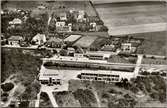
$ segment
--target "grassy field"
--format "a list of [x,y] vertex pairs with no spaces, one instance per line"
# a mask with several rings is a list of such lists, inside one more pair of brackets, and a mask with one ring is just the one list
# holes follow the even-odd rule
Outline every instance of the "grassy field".
[[157,55],[161,55],[166,56],[166,34],[167,36],[166,31],[163,32],[159,32],[145,33],[135,34],[132,36],[139,38],[143,38],[144,40],[141,46],[139,46],[138,50],[137,48],[137,53],[148,54]]
[[108,27],[122,26],[131,25],[142,24],[153,23],[166,22],[166,10],[166,6],[165,2],[142,2],[140,3],[134,2],[130,3],[117,3],[101,4],[95,5],[96,8],[100,16],[104,21],[106,25],[110,26]]

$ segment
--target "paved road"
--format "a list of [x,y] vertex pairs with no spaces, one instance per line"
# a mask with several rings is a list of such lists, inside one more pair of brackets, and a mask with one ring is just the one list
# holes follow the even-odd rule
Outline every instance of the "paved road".
[[148,32],[161,31],[165,31],[167,28],[166,19],[167,21],[166,12],[166,4],[164,3],[155,2],[151,3],[131,3],[113,4],[101,4],[95,5],[96,9],[98,12],[105,25],[109,28],[109,34],[112,35],[128,34],[139,33]]

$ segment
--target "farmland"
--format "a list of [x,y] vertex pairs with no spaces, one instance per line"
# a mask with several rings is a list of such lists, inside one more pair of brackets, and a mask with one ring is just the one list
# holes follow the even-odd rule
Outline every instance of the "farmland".
[[[154,31],[147,28],[152,27],[153,26],[149,25],[149,27],[145,27],[145,24],[150,24],[166,23],[166,3],[164,2],[138,2],[133,2],[129,3],[117,3],[99,4],[95,4],[95,8],[96,8],[99,15],[104,22],[104,23],[109,29],[109,35],[116,34],[118,33],[113,33],[116,29],[117,30],[121,32],[125,31],[128,35],[128,33],[130,34],[134,32],[142,32],[147,31],[147,32],[152,31]],[[126,28],[126,30],[118,30],[121,27]],[[163,27],[163,31],[165,29],[166,25],[164,25]],[[135,28],[135,25],[140,25],[140,26]],[[158,27],[160,26],[155,26],[155,28]],[[126,32],[130,29],[130,31]],[[131,28],[128,27],[130,26]],[[158,28],[157,30],[159,30]]]

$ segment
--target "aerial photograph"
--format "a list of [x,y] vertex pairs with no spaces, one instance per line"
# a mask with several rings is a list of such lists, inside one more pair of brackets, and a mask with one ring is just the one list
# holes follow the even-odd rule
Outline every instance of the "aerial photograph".
[[163,108],[167,106],[166,91],[167,81],[167,46],[166,42],[167,36],[167,0],[24,0],[1,0],[1,52],[1,90],[0,106],[6,108],[17,108],[39,107],[43,108],[48,107],[52,108],[59,107],[86,107],[88,108],[93,107],[116,108],[128,107],[132,108],[139,107],[159,107]]

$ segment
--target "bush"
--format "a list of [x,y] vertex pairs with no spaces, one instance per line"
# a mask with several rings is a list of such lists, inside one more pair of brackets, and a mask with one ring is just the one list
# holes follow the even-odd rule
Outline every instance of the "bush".
[[3,91],[7,92],[13,89],[14,88],[14,84],[12,83],[4,83],[6,84],[2,84],[1,87],[3,90]]
[[75,98],[78,100],[79,100],[79,101],[81,105],[82,106],[86,107],[90,107],[91,105],[91,103],[95,103],[96,101],[96,100],[93,93],[89,90],[87,88],[86,90],[80,89],[76,89],[78,90],[73,93]]
[[52,66],[54,64],[51,62],[48,62],[44,63],[44,66]]
[[41,99],[45,100],[43,101],[48,101],[49,99],[48,94],[44,92],[41,92],[40,97],[41,95]]
[[6,102],[8,99],[9,94],[8,93],[5,93],[1,94],[1,100],[4,102]]
[[102,26],[99,31],[102,32],[107,32],[108,30],[109,29],[105,26]]
[[105,93],[102,93],[102,96],[100,97],[105,98],[109,98],[110,97],[109,94]]

